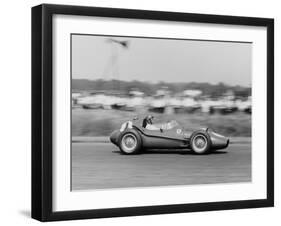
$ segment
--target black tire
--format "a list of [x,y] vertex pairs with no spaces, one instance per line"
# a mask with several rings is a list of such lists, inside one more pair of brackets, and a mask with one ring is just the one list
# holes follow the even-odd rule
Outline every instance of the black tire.
[[211,147],[211,141],[210,137],[208,133],[204,131],[195,131],[191,136],[190,142],[190,146],[192,150],[195,154],[201,155],[210,153]]
[[140,135],[134,130],[128,130],[130,131],[126,131],[121,135],[118,144],[120,145],[118,145],[122,154],[129,155],[138,154],[140,151],[142,147],[142,141]]

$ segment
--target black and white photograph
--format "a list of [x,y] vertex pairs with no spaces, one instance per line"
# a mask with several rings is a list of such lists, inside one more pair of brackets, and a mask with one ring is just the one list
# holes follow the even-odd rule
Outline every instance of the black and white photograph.
[[71,192],[100,189],[110,189],[191,185],[247,183],[252,182],[252,68],[252,42],[242,41],[214,40],[121,36],[72,33],[70,38],[71,94]]
[[274,206],[274,20],[270,18],[130,9],[42,4],[32,8],[32,193],[32,218],[42,221],[49,221],[133,216],[269,207]]

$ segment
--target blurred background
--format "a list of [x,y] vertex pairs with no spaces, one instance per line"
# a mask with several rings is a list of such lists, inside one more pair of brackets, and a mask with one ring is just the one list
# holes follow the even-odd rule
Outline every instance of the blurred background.
[[[215,85],[195,83],[185,84],[166,84],[162,83],[156,84],[151,84],[140,82],[128,82],[113,80],[109,81],[99,80],[95,81],[79,80],[73,80],[72,105],[72,136],[107,136],[115,129],[120,127],[121,123],[127,120],[131,120],[134,116],[143,117],[148,114],[154,115],[157,121],[168,121],[174,119],[180,122],[181,125],[187,129],[197,129],[201,127],[210,127],[217,131],[229,136],[251,136],[251,89],[238,86],[233,87],[222,84]],[[120,86],[120,90],[113,89]]]
[[251,43],[164,39],[85,35],[71,35],[72,51],[72,136],[107,136],[115,129],[119,128],[124,121],[129,120],[136,116],[143,117],[149,114],[154,115],[157,121],[177,120],[186,130],[192,130],[204,127],[210,127],[216,131],[228,136],[251,136]]

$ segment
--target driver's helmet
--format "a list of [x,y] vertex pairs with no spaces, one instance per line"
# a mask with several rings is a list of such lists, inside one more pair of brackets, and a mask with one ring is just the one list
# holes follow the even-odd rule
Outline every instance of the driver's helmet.
[[154,117],[152,115],[148,115],[146,118],[147,123],[149,124],[153,124],[153,121],[152,121]]

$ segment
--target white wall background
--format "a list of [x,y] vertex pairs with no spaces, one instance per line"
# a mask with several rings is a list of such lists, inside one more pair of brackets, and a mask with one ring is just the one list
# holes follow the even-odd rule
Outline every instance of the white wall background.
[[[1,1],[0,65],[0,95],[1,99],[0,124],[0,148],[1,152],[0,161],[0,225],[35,225],[39,223],[29,217],[30,213],[31,153],[31,71],[31,7],[43,1],[30,0],[26,1]],[[233,0],[226,1],[220,0],[205,1],[201,0],[168,0],[164,1],[150,0],[100,0],[96,1],[84,0],[61,0],[59,1],[46,1],[46,3],[127,8],[154,10],[174,11],[244,16],[265,17],[275,18],[275,116],[275,165],[276,197],[275,208],[268,208],[192,213],[148,216],[104,219],[61,222],[53,224],[68,225],[153,225],[196,225],[250,225],[263,225],[268,224],[277,225],[280,220],[281,202],[280,190],[281,184],[280,174],[281,170],[281,155],[279,151],[281,147],[281,133],[278,129],[281,121],[281,107],[280,103],[281,93],[281,80],[279,76],[281,69],[277,62],[281,62],[280,49],[281,31],[280,26],[281,22],[280,5],[278,0],[257,1]]]

